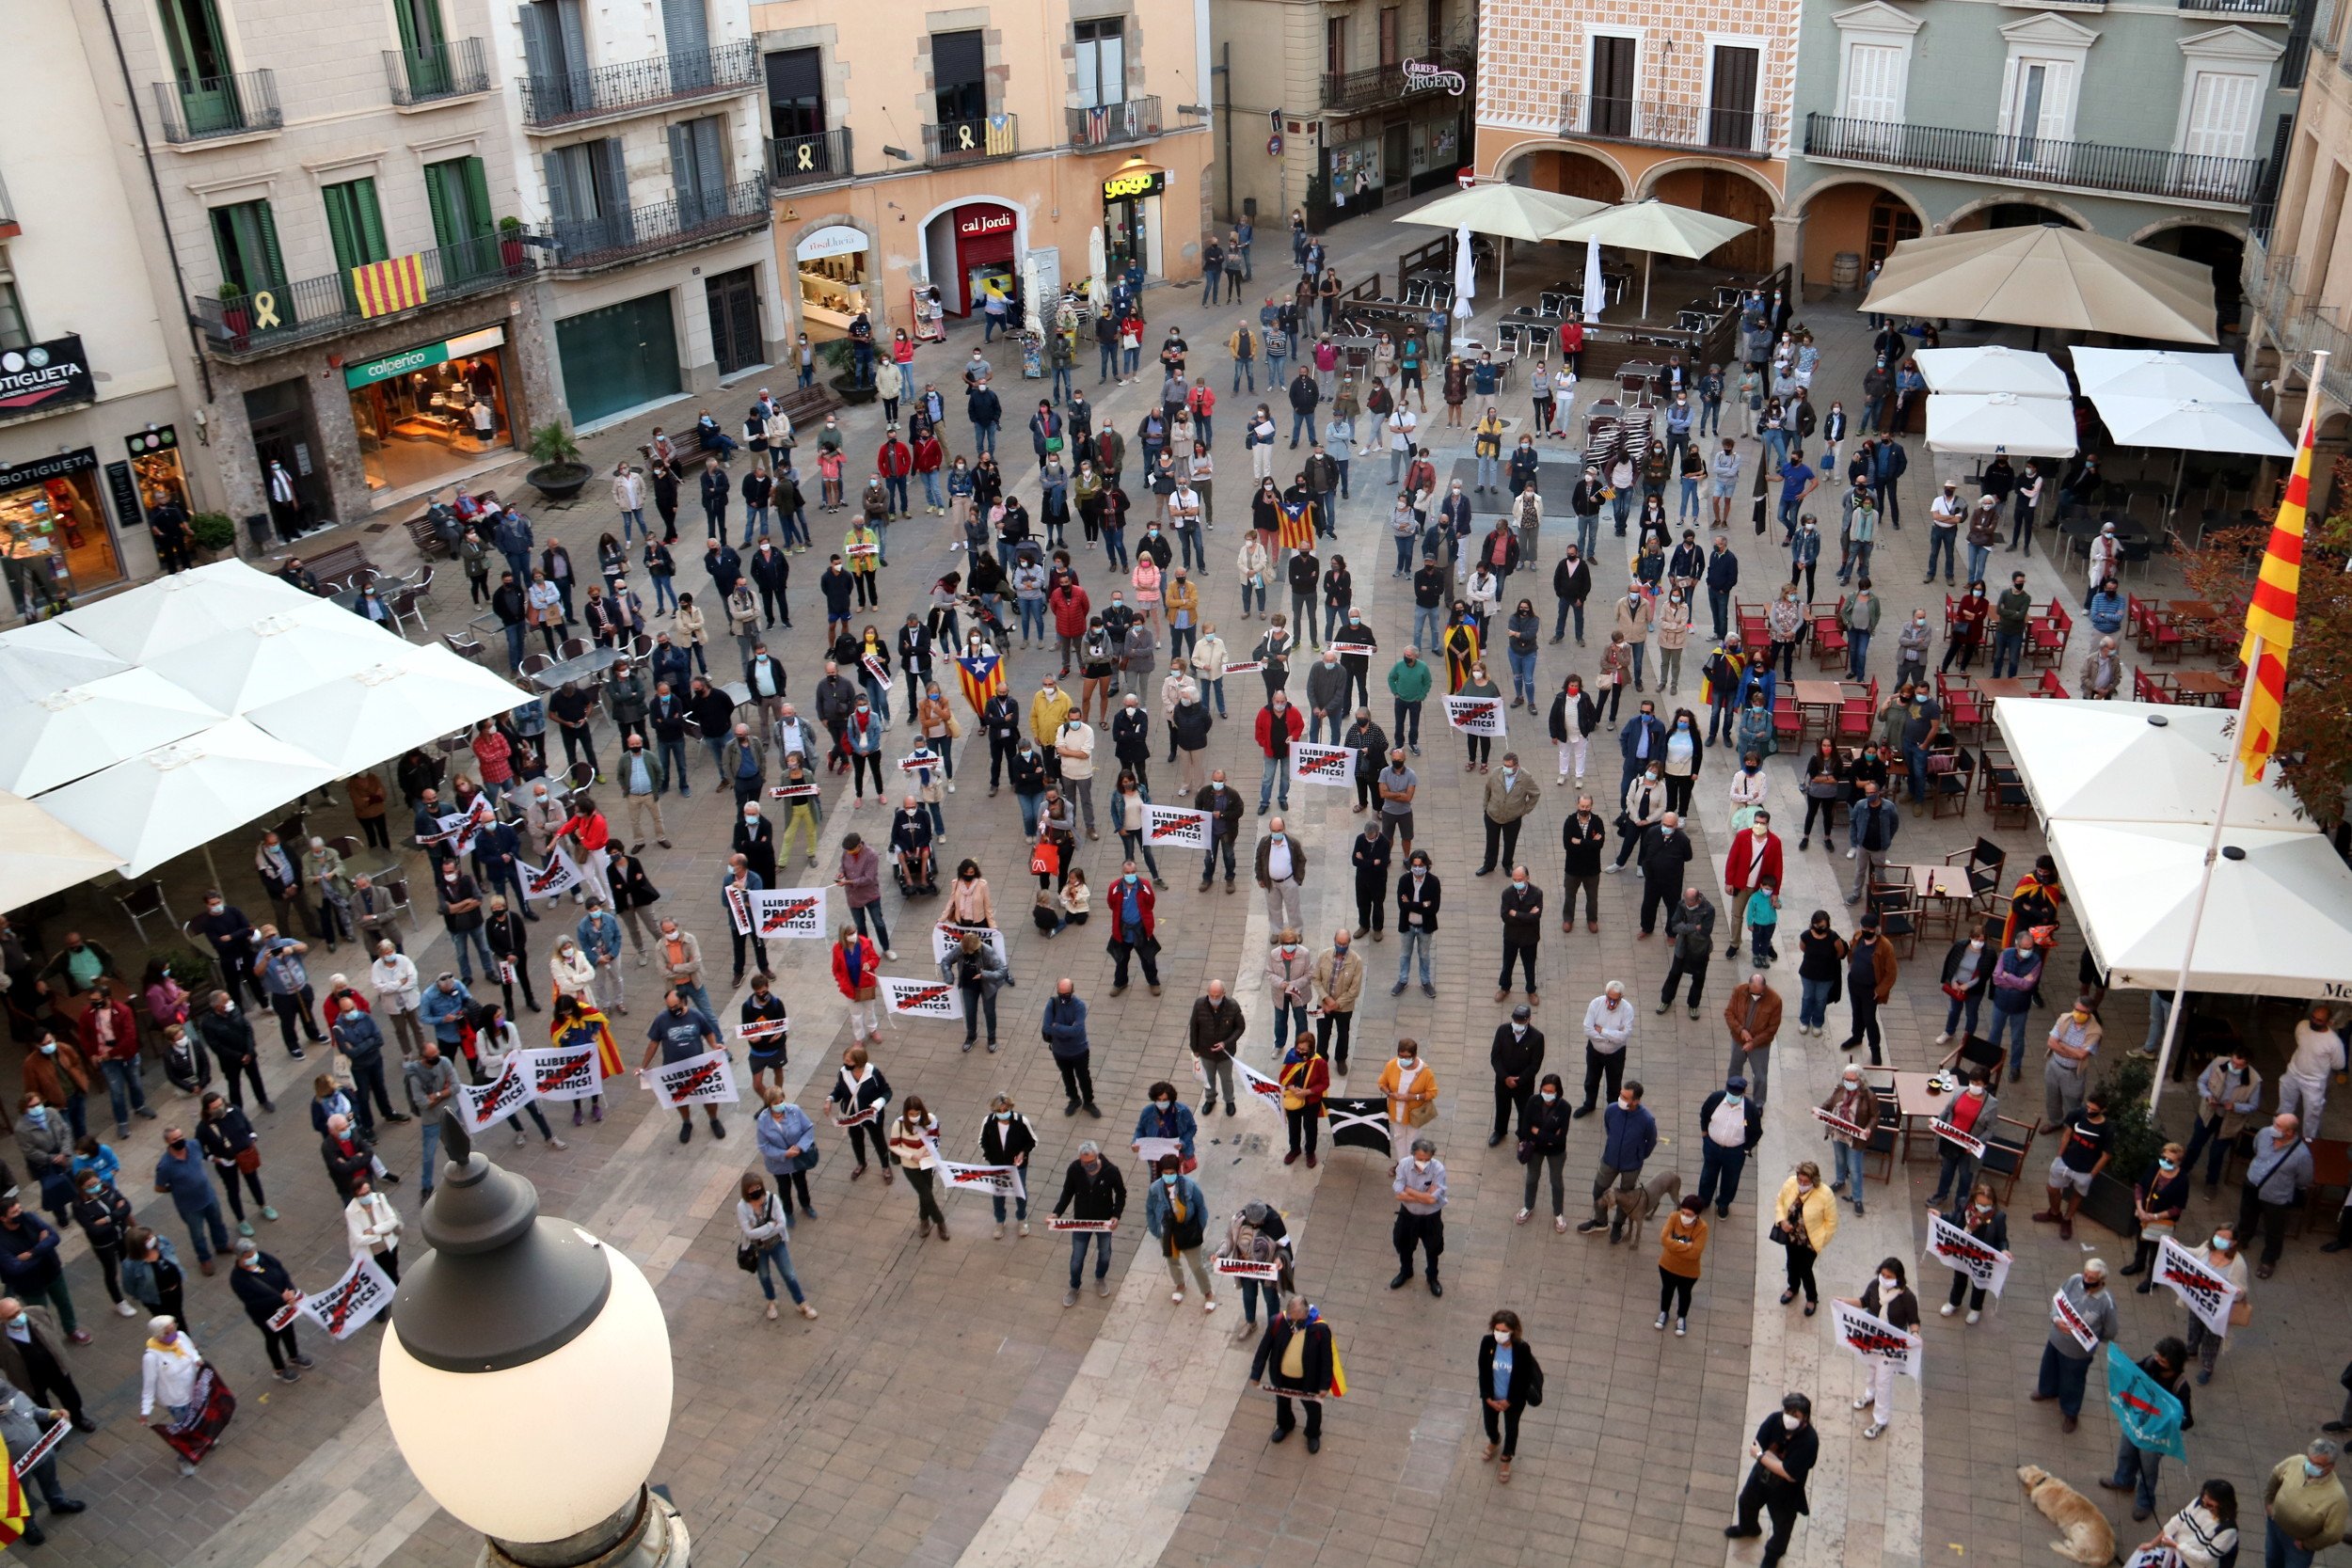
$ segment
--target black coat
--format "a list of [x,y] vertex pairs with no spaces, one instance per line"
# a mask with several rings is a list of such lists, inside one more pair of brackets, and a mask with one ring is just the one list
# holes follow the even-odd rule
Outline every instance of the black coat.
[[[1507,1405],[1515,1411],[1529,1405],[1541,1406],[1543,1396],[1543,1375],[1540,1366],[1528,1347],[1522,1344],[1513,1347],[1512,1362],[1505,1398]],[[1482,1337],[1478,1350],[1476,1393],[1481,1402],[1492,1398],[1493,1373],[1497,1346],[1491,1332]]]
[[1122,1177],[1116,1163],[1105,1157],[1098,1161],[1096,1172],[1089,1178],[1082,1163],[1073,1159],[1066,1171],[1064,1186],[1052,1212],[1084,1220],[1116,1220],[1122,1215],[1127,1195]]
[[1596,875],[1600,872],[1608,833],[1607,823],[1597,811],[1581,820],[1572,812],[1564,822],[1563,833],[1565,874],[1571,879]]
[[1546,1053],[1545,1037],[1539,1029],[1529,1027],[1523,1037],[1515,1037],[1510,1022],[1496,1027],[1490,1048],[1490,1065],[1497,1078],[1515,1077],[1522,1079],[1523,1092],[1533,1093],[1535,1080],[1540,1073]]
[[1678,886],[1692,854],[1688,834],[1678,830],[1669,837],[1659,823],[1644,830],[1639,855],[1639,863],[1646,881],[1664,886]]
[[[1284,1312],[1272,1313],[1254,1356],[1250,1374],[1253,1381],[1267,1381],[1279,1387],[1320,1395],[1331,1388],[1334,1358],[1332,1335],[1328,1324],[1317,1320],[1295,1326]],[[1282,1378],[1279,1370],[1294,1331],[1306,1335],[1301,1379],[1295,1383]]]
[[1368,839],[1360,835],[1353,841],[1351,857],[1359,885],[1369,888],[1375,893],[1387,886],[1387,872],[1391,863],[1392,853],[1391,840],[1376,834]]
[[249,1319],[257,1325],[263,1325],[285,1307],[284,1292],[296,1289],[288,1272],[277,1259],[267,1253],[258,1253],[257,1257],[260,1266],[256,1271],[234,1266],[230,1272],[231,1287]]
[[1409,869],[1399,878],[1396,887],[1398,909],[1398,929],[1435,932],[1438,927],[1438,916],[1441,902],[1441,879],[1434,874],[1427,875],[1419,895],[1413,890],[1413,873]]
[[1518,1136],[1529,1143],[1533,1154],[1564,1152],[1574,1112],[1565,1093],[1548,1104],[1542,1100],[1540,1091],[1528,1099],[1521,1112]]
[[1500,910],[1505,942],[1531,946],[1540,940],[1545,898],[1541,889],[1531,881],[1523,885],[1514,881],[1502,890]]
[[1764,1418],[1753,1439],[1755,1445],[1778,1457],[1789,1479],[1784,1480],[1757,1463],[1751,1471],[1752,1481],[1759,1486],[1768,1504],[1790,1505],[1798,1514],[1810,1513],[1804,1491],[1805,1481],[1818,1458],[1820,1442],[1817,1431],[1809,1420],[1792,1433],[1785,1427],[1781,1413],[1774,1410]]
[[[1753,1096],[1744,1096],[1743,1100],[1745,1133],[1742,1151],[1752,1151],[1760,1141],[1763,1130],[1762,1108]],[[1698,1124],[1701,1139],[1705,1138],[1708,1126],[1725,1097],[1725,1091],[1718,1088],[1703,1101],[1698,1114]]]

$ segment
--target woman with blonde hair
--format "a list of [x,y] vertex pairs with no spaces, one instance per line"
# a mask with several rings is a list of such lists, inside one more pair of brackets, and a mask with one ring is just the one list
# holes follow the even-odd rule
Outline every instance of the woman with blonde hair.
[[[1025,1165],[1038,1142],[1027,1119],[1018,1112],[1010,1096],[999,1093],[992,1101],[990,1117],[981,1129],[978,1143],[984,1164],[1009,1165],[1023,1169],[1023,1194],[1014,1199],[1019,1236],[1028,1237]],[[992,1195],[996,1240],[1004,1237],[1007,1201],[1002,1195]]]
[[788,1249],[788,1211],[757,1175],[746,1174],[740,1180],[736,1214],[739,1232],[739,1264],[748,1253],[766,1301],[766,1318],[773,1322],[778,1316],[771,1272],[780,1275],[801,1316],[813,1322],[818,1315],[808,1303],[793,1269]]
[[1786,1250],[1787,1285],[1778,1300],[1783,1307],[1793,1301],[1801,1289],[1806,1297],[1804,1314],[1810,1318],[1819,1310],[1819,1288],[1813,1272],[1819,1257],[1835,1234],[1837,1219],[1836,1199],[1820,1180],[1820,1169],[1813,1161],[1801,1162],[1784,1182],[1775,1200],[1770,1237]]
[[935,1148],[940,1123],[929,1113],[920,1097],[910,1095],[889,1131],[888,1147],[899,1165],[904,1168],[918,1201],[919,1236],[927,1239],[935,1224],[941,1241],[949,1239],[946,1220],[935,1195],[935,1172],[940,1160]]

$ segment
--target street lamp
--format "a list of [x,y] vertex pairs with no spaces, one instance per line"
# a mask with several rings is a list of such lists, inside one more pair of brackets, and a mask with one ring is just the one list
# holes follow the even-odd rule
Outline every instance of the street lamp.
[[421,1224],[432,1250],[413,1264],[399,1287],[379,1362],[380,1391],[394,1439],[418,1480],[441,1508],[486,1537],[484,1568],[688,1568],[689,1535],[675,1508],[644,1485],[666,1438],[674,1382],[665,1320],[652,1287],[629,1259],[568,1221],[540,1217],[535,1187],[476,1152],[458,1117],[443,1111],[440,1144],[447,1162]]

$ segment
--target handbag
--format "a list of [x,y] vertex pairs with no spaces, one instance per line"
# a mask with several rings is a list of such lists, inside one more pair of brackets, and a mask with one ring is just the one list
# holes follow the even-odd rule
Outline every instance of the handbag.
[[257,1173],[261,1167],[262,1160],[257,1145],[249,1144],[234,1155],[234,1166],[239,1172],[249,1175]]
[[755,1273],[757,1268],[757,1257],[755,1248],[749,1243],[739,1242],[736,1250],[736,1259],[739,1269],[746,1273]]
[[1057,874],[1060,868],[1060,853],[1057,846],[1048,842],[1035,846],[1029,865],[1030,872],[1034,875],[1050,877]]
[[1532,1164],[1536,1156],[1533,1140],[1522,1137],[1517,1143],[1517,1157],[1519,1164]]

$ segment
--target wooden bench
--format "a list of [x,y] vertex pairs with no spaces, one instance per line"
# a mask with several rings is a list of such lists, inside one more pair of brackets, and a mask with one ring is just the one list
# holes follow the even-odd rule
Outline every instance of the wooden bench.
[[291,549],[278,560],[281,566],[286,560],[298,560],[323,587],[346,581],[357,572],[373,567],[362,545],[355,542],[332,545],[315,553]]

